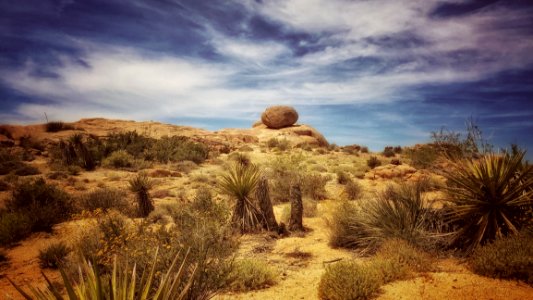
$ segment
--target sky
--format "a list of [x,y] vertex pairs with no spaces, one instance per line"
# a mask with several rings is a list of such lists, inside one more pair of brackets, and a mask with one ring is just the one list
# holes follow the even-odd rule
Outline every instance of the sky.
[[533,152],[533,1],[389,0],[220,0],[24,0],[20,1],[0,0],[0,123],[24,124],[45,122],[44,113],[51,120],[73,121],[87,117],[119,118],[140,121],[150,120],[215,130],[222,128],[249,128],[266,107],[273,105],[292,105],[299,111],[299,122],[313,126],[323,133],[329,141],[340,145],[362,144],[377,152],[387,145],[409,145],[430,141],[430,132],[443,128],[462,133],[467,119],[472,118],[482,130],[486,139],[499,148],[515,143]]

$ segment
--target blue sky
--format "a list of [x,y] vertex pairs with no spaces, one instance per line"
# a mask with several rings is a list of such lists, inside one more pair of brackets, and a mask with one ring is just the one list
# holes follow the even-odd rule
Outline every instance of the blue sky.
[[491,142],[499,146],[517,143],[533,151],[533,6],[530,1],[390,0],[359,1],[339,0],[228,0],[224,1],[120,0],[34,0],[14,1],[0,0],[0,123],[43,123],[45,111],[50,119],[72,121],[85,117],[103,117],[142,120],[154,120],[215,130],[226,127],[250,127],[266,106],[278,104],[293,105],[300,112],[300,122],[312,125],[325,134],[329,141],[339,144],[362,144],[379,151],[386,145],[409,145],[429,140],[429,133],[443,126],[460,132],[469,116],[475,119]]

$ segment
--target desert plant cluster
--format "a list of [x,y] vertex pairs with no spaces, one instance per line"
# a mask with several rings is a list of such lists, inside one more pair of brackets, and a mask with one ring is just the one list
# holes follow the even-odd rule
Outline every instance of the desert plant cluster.
[[[428,275],[441,270],[440,260],[444,257],[460,259],[471,273],[492,278],[519,280],[530,286],[533,281],[533,167],[525,159],[526,151],[516,146],[498,152],[484,139],[478,127],[469,123],[466,136],[443,130],[432,133],[432,143],[409,147],[389,146],[376,153],[361,145],[338,146],[294,145],[290,136],[278,136],[236,146],[223,142],[186,136],[142,133],[136,130],[107,132],[104,136],[61,122],[49,122],[43,126],[43,135],[57,135],[53,140],[27,136],[14,137],[5,127],[0,133],[18,142],[13,145],[4,145],[0,149],[0,270],[9,270],[12,251],[45,235],[55,237],[39,248],[36,257],[39,268],[56,274],[56,282],[46,272],[38,279],[45,284],[25,286],[8,272],[6,277],[17,294],[27,299],[207,299],[244,294],[252,291],[274,289],[305,268],[320,268],[318,284],[313,294],[320,299],[371,299],[377,297],[387,284]],[[310,247],[322,243],[332,253],[343,253],[339,259],[323,258]],[[286,246],[312,236],[305,250]],[[322,231],[327,232],[326,239],[314,237]]]

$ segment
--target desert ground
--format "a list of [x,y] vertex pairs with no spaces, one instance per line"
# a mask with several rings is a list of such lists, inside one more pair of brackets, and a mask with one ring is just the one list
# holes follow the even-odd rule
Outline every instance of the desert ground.
[[[217,188],[220,178],[235,161],[238,153],[260,168],[264,173],[269,174],[272,163],[278,160],[295,160],[294,164],[302,172],[317,174],[326,178],[321,195],[314,199],[307,199],[311,212],[304,204],[303,231],[280,234],[266,230],[234,235],[238,246],[231,258],[238,260],[242,258],[264,262],[274,273],[274,282],[253,290],[239,291],[221,288],[214,293],[213,299],[319,299],[318,287],[326,268],[341,261],[368,262],[369,256],[357,250],[330,246],[330,226],[335,208],[340,201],[362,201],[383,191],[392,183],[413,182],[429,177],[435,185],[444,184],[445,180],[430,169],[417,168],[411,165],[408,157],[398,152],[390,157],[353,148],[328,145],[326,138],[310,126],[297,124],[279,129],[272,129],[260,123],[248,129],[223,129],[215,132],[196,128],[151,122],[141,122],[95,118],[69,123],[68,129],[48,133],[45,124],[21,126],[9,125],[2,126],[11,135],[2,137],[3,148],[13,151],[26,151],[31,153],[31,160],[23,162],[38,169],[35,175],[17,176],[10,173],[1,175],[0,179],[9,186],[0,192],[0,202],[3,207],[11,198],[16,185],[21,181],[43,177],[49,183],[59,187],[74,198],[98,189],[111,188],[124,191],[124,197],[135,203],[135,193],[129,190],[129,181],[141,172],[147,174],[153,185],[149,193],[156,210],[171,203],[181,205],[191,201],[198,189],[206,188],[212,192],[215,201],[227,203],[230,207],[235,202],[231,197],[221,194]],[[52,146],[76,133],[86,136],[91,135],[102,139],[111,134],[131,131],[157,139],[166,136],[184,136],[195,142],[204,143],[209,149],[209,157],[188,169],[176,162],[153,162],[140,168],[127,168],[98,165],[91,171],[59,169],[52,164]],[[407,278],[383,284],[372,298],[384,299],[533,299],[533,287],[526,282],[485,277],[475,274],[469,266],[467,258],[452,251],[433,252],[434,268],[430,271],[413,273]],[[24,287],[30,285],[42,288],[46,286],[42,272],[54,283],[62,282],[58,269],[41,267],[38,253],[48,245],[62,241],[74,249],[79,231],[98,218],[97,214],[77,211],[71,218],[54,225],[50,232],[33,232],[21,240],[1,246],[7,259],[0,264],[0,299],[24,299],[15,289],[8,279]],[[346,200],[344,185],[337,181],[338,172],[344,172],[361,188],[359,200]],[[441,207],[444,194],[437,188],[423,192],[427,207]],[[274,212],[277,220],[287,222],[287,210],[291,203],[274,201]],[[34,143],[43,145],[40,150],[21,144],[21,139],[30,137]],[[372,169],[366,163],[374,155],[382,164]],[[56,178],[48,175],[55,173],[67,174]],[[131,217],[132,222],[140,222],[140,217]],[[275,140],[283,145],[269,145]],[[275,187],[270,185],[271,194]],[[64,295],[66,290],[59,288]]]

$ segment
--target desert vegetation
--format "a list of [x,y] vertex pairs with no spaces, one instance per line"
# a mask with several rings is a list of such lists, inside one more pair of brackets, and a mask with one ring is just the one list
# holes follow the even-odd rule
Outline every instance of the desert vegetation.
[[[449,261],[464,268],[472,276],[522,281],[525,290],[530,292],[532,280],[533,168],[525,159],[526,151],[514,146],[504,151],[496,151],[483,139],[480,129],[470,124],[465,137],[443,129],[431,134],[432,143],[409,147],[387,146],[380,152],[372,152],[364,146],[316,146],[270,129],[262,139],[229,135],[224,138],[174,134],[164,131],[159,134],[147,134],[151,129],[135,127],[125,131],[91,132],[94,128],[83,129],[83,123],[55,125],[59,130],[44,128],[41,136],[23,137],[19,144],[0,148],[0,244],[0,268],[6,275],[1,288],[11,291],[9,296],[38,299],[57,299],[58,295],[72,299],[120,298],[135,299],[245,299],[252,293],[275,299],[281,290],[305,293],[303,297],[325,299],[370,299],[378,297],[391,285],[448,272]],[[17,251],[23,251],[35,243],[34,266],[39,271],[28,288],[18,273]],[[318,284],[317,289],[306,281],[311,279]]]

